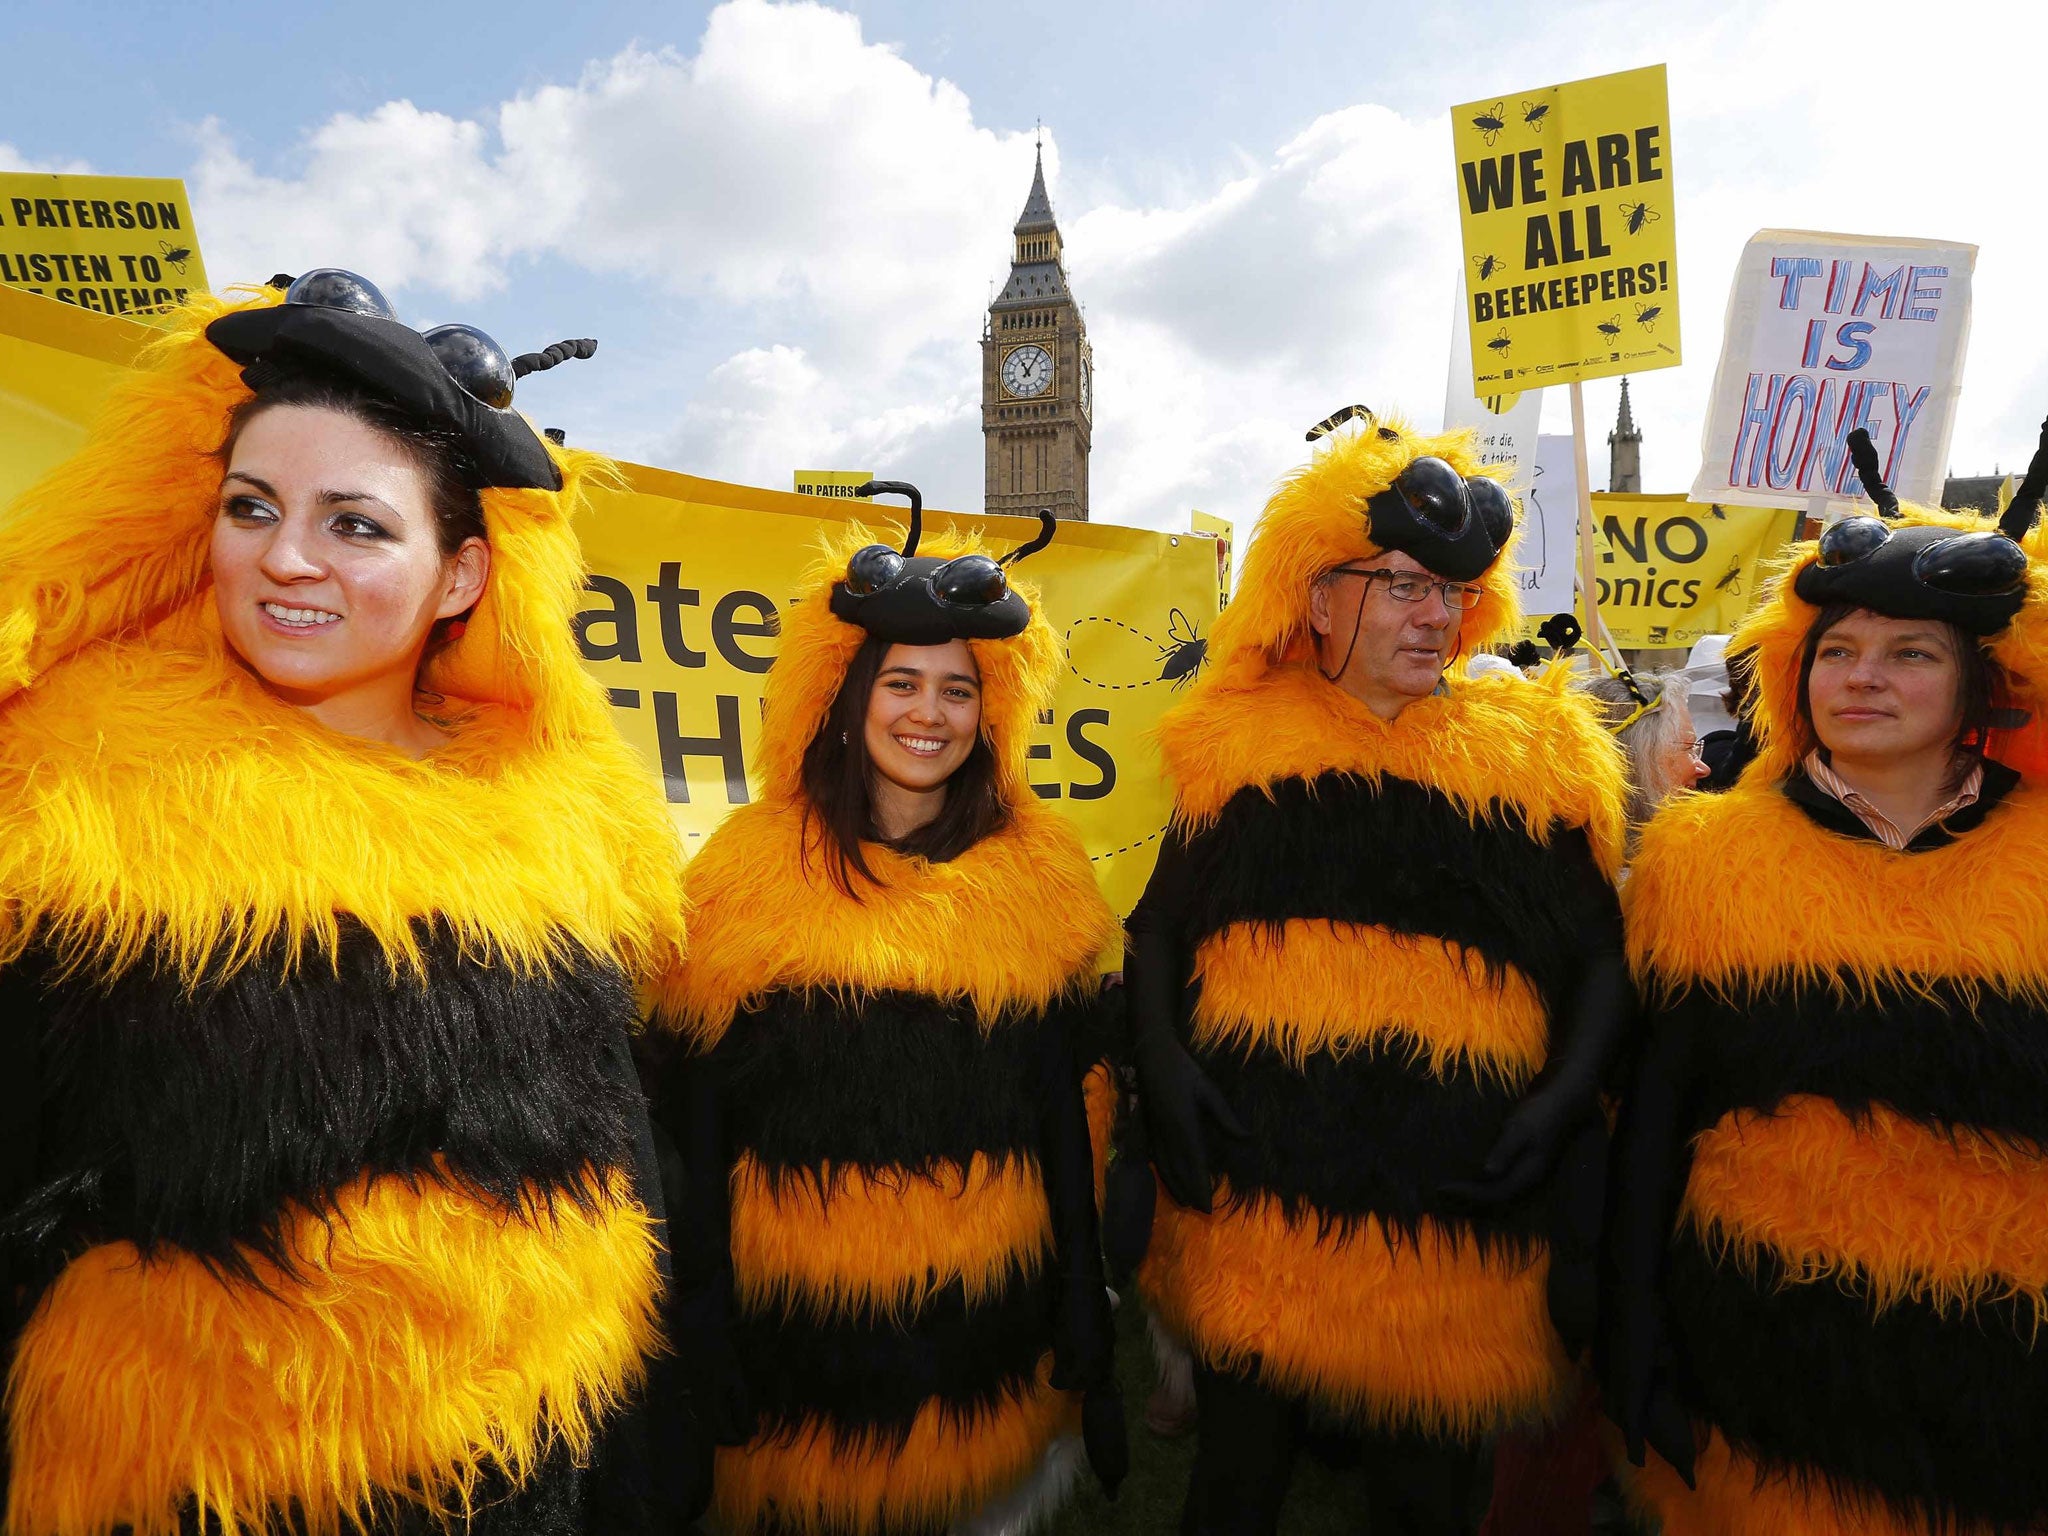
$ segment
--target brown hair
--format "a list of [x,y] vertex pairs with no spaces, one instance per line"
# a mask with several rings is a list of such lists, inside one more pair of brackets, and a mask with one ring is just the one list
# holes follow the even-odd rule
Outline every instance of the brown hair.
[[489,542],[480,496],[472,483],[469,459],[453,434],[424,425],[391,402],[350,381],[330,375],[294,373],[266,382],[262,390],[235,408],[218,455],[225,466],[240,435],[253,420],[272,407],[293,406],[334,411],[350,417],[401,445],[425,480],[440,554],[449,559],[472,537]]
[[[1957,658],[1960,719],[1955,746],[1980,753],[1994,712],[2003,681],[2002,672],[1985,647],[1973,637],[1947,621],[1930,620],[1946,633]],[[1809,627],[1802,647],[1798,680],[1796,717],[1789,725],[1800,759],[1820,746],[1812,715],[1809,692],[1811,673],[1822,638],[1834,627],[1862,608],[1858,604],[1834,603],[1822,609]]]
[[854,654],[838,692],[803,757],[801,780],[805,800],[803,845],[808,859],[811,822],[816,821],[831,880],[843,891],[858,898],[852,882],[855,875],[877,886],[882,883],[864,858],[862,842],[880,842],[898,852],[941,863],[955,858],[1008,823],[1010,816],[1000,794],[995,756],[986,736],[980,734],[965,761],[946,782],[944,805],[935,819],[896,841],[882,837],[873,822],[872,783],[875,771],[865,744],[866,719],[871,695],[892,642],[870,634]]

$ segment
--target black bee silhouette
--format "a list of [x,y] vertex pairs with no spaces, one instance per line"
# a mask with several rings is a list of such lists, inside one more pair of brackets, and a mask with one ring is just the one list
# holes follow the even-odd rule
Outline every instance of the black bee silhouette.
[[1608,320],[1597,325],[1596,329],[1611,342],[1617,339],[1622,334],[1623,326],[1619,315],[1614,315]]
[[187,264],[194,253],[189,247],[173,246],[170,242],[160,240],[158,244],[164,260],[181,275],[185,274]]
[[1497,335],[1485,343],[1485,347],[1499,355],[1505,355],[1510,349],[1512,345],[1512,339],[1504,326]]
[[1200,637],[1196,627],[1177,607],[1170,612],[1169,641],[1159,646],[1162,665],[1158,680],[1171,682],[1176,692],[1192,680],[1206,660],[1206,640]]
[[1632,203],[1624,203],[1620,205],[1620,211],[1624,217],[1626,232],[1631,235],[1639,234],[1646,225],[1660,221],[1661,215],[1645,202],[1640,201]]
[[1541,132],[1550,110],[1550,105],[1545,102],[1532,102],[1524,98],[1521,104],[1522,110],[1522,121],[1534,131]]
[[1504,265],[1498,256],[1488,253],[1475,258],[1479,277],[1482,281],[1490,279]]
[[1663,306],[1659,304],[1649,303],[1637,303],[1636,308],[1636,321],[1645,331],[1654,331],[1655,325],[1661,315]]
[[1712,518],[1719,521],[1725,521],[1727,516],[1721,504],[1709,504],[1709,510]]
[[1480,130],[1484,142],[1489,148],[1495,143],[1500,133],[1507,125],[1505,115],[1505,100],[1494,103],[1490,109],[1483,111],[1471,119],[1472,126]]
[[1731,559],[1728,569],[1716,582],[1714,590],[1718,592],[1724,592],[1734,596],[1741,596],[1743,591],[1741,564],[1739,559]]

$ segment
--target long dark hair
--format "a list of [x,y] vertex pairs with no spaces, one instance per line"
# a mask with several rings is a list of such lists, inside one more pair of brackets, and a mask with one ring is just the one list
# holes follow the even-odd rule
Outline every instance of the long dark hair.
[[[1955,747],[1979,754],[1982,750],[2002,688],[2003,674],[1983,643],[1951,623],[1930,619],[1946,632],[1957,659],[1960,720]],[[1810,702],[1810,677],[1820,643],[1830,630],[1861,608],[1855,603],[1833,603],[1822,609],[1807,632],[1802,649],[1793,735],[1801,760],[1820,745]]]
[[806,748],[801,777],[805,803],[802,844],[807,862],[814,822],[829,876],[840,890],[859,899],[853,884],[855,875],[873,885],[883,884],[864,857],[862,843],[873,842],[935,862],[948,862],[1009,823],[1010,815],[1000,795],[995,757],[986,736],[980,734],[964,762],[947,781],[943,807],[935,819],[898,840],[885,839],[874,825],[872,785],[875,770],[865,745],[866,717],[872,693],[892,642],[870,635],[857,650],[823,723]]

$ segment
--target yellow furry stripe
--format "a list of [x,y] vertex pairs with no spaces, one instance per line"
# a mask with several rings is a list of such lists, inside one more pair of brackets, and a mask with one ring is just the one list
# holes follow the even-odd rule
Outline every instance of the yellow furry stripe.
[[349,1191],[331,1223],[301,1222],[302,1279],[261,1271],[273,1295],[215,1279],[196,1261],[176,1251],[146,1262],[126,1243],[89,1248],[59,1276],[21,1336],[7,1389],[12,1481],[7,1530],[17,1536],[101,1536],[123,1524],[140,1536],[177,1536],[180,1504],[189,1496],[226,1530],[263,1529],[267,1511],[293,1506],[313,1536],[333,1536],[395,1499],[425,1499],[460,1508],[488,1465],[523,1479],[557,1443],[586,1454],[600,1420],[635,1388],[655,1347],[656,1247],[649,1219],[622,1202],[591,1213],[559,1201],[553,1217],[528,1224],[432,1178],[413,1186],[389,1177]]
[[774,1182],[751,1154],[742,1154],[731,1175],[731,1248],[737,1296],[749,1312],[791,1311],[822,1319],[842,1314],[900,1315],[921,1305],[933,1292],[958,1280],[971,1305],[1002,1287],[1014,1272],[1034,1273],[1041,1267],[1052,1243],[1051,1220],[1037,1164],[1018,1158],[999,1164],[978,1153],[966,1169],[947,1163],[930,1175],[900,1170],[837,1170],[826,1195],[815,1178],[799,1174]]
[[1382,928],[1293,918],[1275,939],[1257,924],[1234,924],[1201,943],[1194,968],[1201,987],[1192,1030],[1197,1043],[1212,1047],[1265,1046],[1299,1069],[1311,1053],[1387,1052],[1424,1066],[1439,1078],[1463,1069],[1517,1088],[1527,1083],[1547,1059],[1547,1012],[1529,980],[1514,970],[1489,980],[1480,956],[1434,937],[1399,937]]
[[810,1419],[791,1433],[763,1435],[744,1447],[718,1450],[715,1471],[714,1514],[723,1527],[742,1532],[772,1513],[778,1530],[807,1533],[872,1532],[905,1527],[941,1527],[1009,1491],[1034,1469],[1056,1436],[1075,1428],[1076,1401],[1046,1385],[1049,1356],[1033,1392],[964,1419],[938,1400],[925,1404],[901,1446],[836,1442],[830,1422]]
[[2048,955],[2039,938],[2048,931],[2048,882],[2015,874],[2048,867],[2048,804],[2039,788],[2021,785],[1992,813],[1981,834],[1961,837],[1945,848],[1906,855],[1823,830],[1754,769],[1724,795],[1687,795],[1667,804],[1646,830],[1623,895],[1629,947],[1638,974],[1663,989],[1700,981],[1733,995],[1750,986],[1796,982],[1841,986],[1837,972],[1910,988],[1936,977],[1989,984],[2048,1004]]
[[1118,938],[1118,923],[1101,896],[1078,836],[1064,818],[1030,797],[1013,809],[1012,823],[947,863],[932,863],[871,845],[868,858],[884,883],[849,896],[832,885],[815,841],[806,849],[802,809],[794,802],[760,802],[735,810],[706,841],[686,870],[691,943],[687,962],[665,980],[663,1009],[706,1046],[721,1036],[738,1008],[776,988],[855,996],[897,990],[972,1004],[985,1021],[1039,1009],[1070,988],[1094,985],[1095,960]]
[[1240,687],[1210,678],[1165,717],[1158,731],[1163,755],[1176,786],[1178,819],[1195,828],[1208,824],[1238,790],[1340,771],[1373,781],[1387,775],[1430,786],[1450,798],[1472,819],[1495,816],[1503,806],[1519,812],[1539,837],[1554,823],[1586,827],[1607,871],[1617,869],[1623,838],[1624,765],[1612,737],[1597,723],[1588,701],[1566,689],[1562,670],[1538,681],[1499,677],[1451,681],[1446,692],[1414,701],[1392,722],[1383,720],[1304,663],[1281,666]]
[[[1632,1502],[1656,1516],[1664,1536],[1927,1536],[1927,1525],[1902,1522],[1878,1500],[1845,1509],[1831,1494],[1823,1477],[1798,1482],[1781,1471],[1767,1473],[1750,1457],[1732,1449],[1716,1429],[1695,1464],[1696,1490],[1689,1490],[1668,1463],[1654,1451],[1647,1452],[1647,1465],[1639,1470],[1622,1464],[1620,1470]],[[1974,1525],[1963,1530],[1944,1525],[1945,1536],[1990,1536],[1990,1532]]]
[[1428,1221],[1416,1241],[1392,1245],[1377,1220],[1364,1221],[1346,1235],[1318,1239],[1314,1218],[1292,1222],[1270,1198],[1226,1212],[1220,1187],[1218,1214],[1204,1216],[1162,1199],[1140,1283],[1163,1320],[1209,1362],[1226,1369],[1256,1370],[1259,1379],[1285,1394],[1307,1396],[1350,1418],[1470,1439],[1515,1422],[1548,1418],[1561,1406],[1569,1368],[1546,1311],[1547,1254],[1525,1261],[1485,1256]]
[[1697,1140],[1684,1213],[1705,1243],[1752,1265],[1763,1252],[1776,1257],[1795,1282],[1834,1281],[1883,1309],[1906,1299],[1924,1302],[1943,1312],[1968,1309],[1983,1301],[2012,1299],[2031,1309],[2037,1325],[2048,1311],[2048,1157],[1963,1128],[1944,1135],[1876,1105],[1860,1126],[1830,1099],[1798,1095],[1766,1115],[1746,1110],[1725,1117]]
[[1084,1103],[1088,1122],[1097,1206],[1099,1211],[1105,1201],[1106,1175],[1118,1109],[1118,1090],[1114,1074],[1108,1062],[1104,1060],[1089,1067],[1083,1079]]

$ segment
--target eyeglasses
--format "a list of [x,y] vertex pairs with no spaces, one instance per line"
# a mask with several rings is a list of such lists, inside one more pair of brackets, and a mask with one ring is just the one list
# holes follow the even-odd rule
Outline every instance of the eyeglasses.
[[1469,610],[1476,607],[1483,598],[1483,588],[1475,583],[1435,579],[1423,573],[1375,568],[1361,568],[1347,565],[1333,568],[1332,574],[1353,575],[1366,578],[1369,591],[1374,578],[1384,579],[1384,589],[1397,601],[1411,604],[1424,602],[1432,590],[1441,590],[1446,607],[1455,610]]

